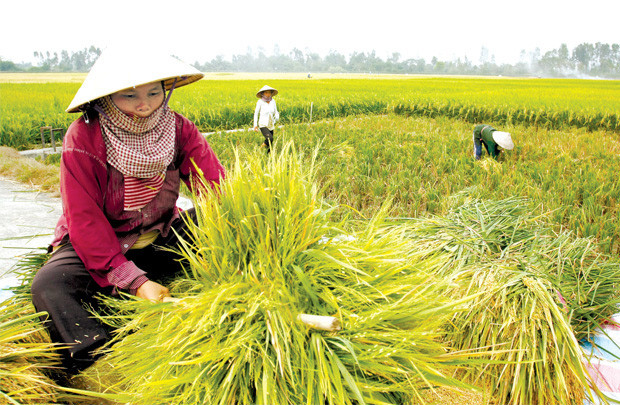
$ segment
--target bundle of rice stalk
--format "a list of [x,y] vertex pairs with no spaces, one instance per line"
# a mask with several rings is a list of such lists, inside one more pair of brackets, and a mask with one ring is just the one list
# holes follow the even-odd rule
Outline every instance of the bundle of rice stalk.
[[[103,405],[112,404],[105,395],[100,393],[101,383],[93,385],[88,381],[67,376],[61,365],[60,356],[57,351],[60,346],[52,343],[48,332],[39,321],[47,315],[44,311],[37,313],[32,304],[30,288],[36,273],[50,256],[45,249],[31,251],[23,256],[10,271],[22,282],[18,285],[10,288],[14,295],[0,305],[0,310],[7,321],[3,323],[0,315],[0,369],[11,371],[5,375],[0,370],[0,403],[4,404],[3,399],[7,399],[9,394],[14,396],[8,403],[13,404],[44,403]],[[21,391],[8,392],[3,385],[7,377],[10,381],[8,387],[20,387]],[[1,363],[9,357],[3,357],[4,352],[15,356],[5,365]],[[2,342],[9,342],[3,347]],[[21,359],[19,354],[25,354]],[[15,370],[20,369],[21,374]]]
[[48,375],[51,369],[59,365],[59,359],[51,344],[39,341],[41,325],[37,324],[37,319],[41,314],[24,307],[21,302],[9,299],[0,304],[0,403],[19,404],[55,403],[59,394],[55,385]]
[[443,274],[453,273],[466,264],[484,264],[507,259],[516,258],[523,263],[522,267],[534,277],[539,277],[551,283],[560,294],[559,303],[568,307],[571,326],[578,340],[586,339],[604,322],[610,321],[620,302],[620,290],[617,285],[620,278],[620,266],[617,259],[601,253],[593,239],[576,237],[571,231],[564,229],[558,231],[531,207],[526,199],[519,198],[510,198],[498,201],[470,199],[451,209],[445,217],[426,218],[409,222],[410,238],[451,255],[451,259],[444,268]]
[[38,270],[43,266],[50,256],[47,252],[47,248],[39,248],[31,251],[21,256],[18,262],[11,269],[11,274],[21,281],[18,285],[9,288],[14,294],[13,299],[23,303],[25,307],[32,306],[31,293],[30,288],[31,290],[32,281]]
[[[139,300],[107,300],[114,312],[100,318],[120,327],[115,342],[98,364],[105,364],[116,373],[116,384],[109,387],[119,401],[134,404],[172,403],[253,404],[398,404],[423,402],[422,394],[436,386],[471,388],[449,376],[457,365],[462,365],[463,358],[452,354],[440,340],[443,326],[463,303],[447,298],[445,282],[433,276],[446,258],[411,249],[411,241],[401,231],[379,232],[383,219],[378,217],[356,233],[343,232],[344,224],[329,221],[331,208],[321,201],[314,181],[315,159],[304,159],[289,143],[279,155],[272,154],[267,161],[256,154],[237,159],[218,195],[195,200],[199,226],[194,226],[182,252],[188,264],[188,278],[178,280],[171,289],[178,302],[157,304]],[[324,329],[309,326],[306,315],[336,318]]]
[[448,210],[446,215],[442,217],[437,216],[408,221],[408,225],[411,229],[410,237],[421,242],[429,244],[440,250],[450,252],[453,260],[465,264],[502,258],[508,255],[515,249],[519,250],[528,243],[540,232],[541,222],[539,217],[534,215],[525,198],[511,197],[500,201],[472,199],[461,193],[451,197],[453,206]]
[[555,232],[552,226],[533,214],[525,200],[513,198],[499,201],[471,200],[454,209],[446,216],[413,221],[408,227],[412,239],[452,256],[441,271],[447,276],[472,267],[478,267],[470,281],[455,291],[456,295],[483,292],[468,314],[457,314],[454,320],[456,334],[452,336],[455,346],[465,349],[498,345],[521,353],[517,356],[500,353],[489,358],[490,362],[516,361],[513,366],[489,366],[483,374],[482,380],[492,387],[494,396],[508,403],[579,403],[591,379],[584,370],[577,339],[585,337],[616,313],[619,300],[617,285],[620,269],[616,261],[597,253],[596,246],[591,239],[576,238],[566,230]]
[[529,269],[553,284],[556,290],[560,292],[559,303],[562,308],[567,308],[572,330],[577,340],[590,339],[603,323],[613,322],[611,317],[617,313],[620,302],[620,289],[618,285],[620,278],[620,264],[618,259],[601,253],[592,238],[576,238],[569,231],[554,232],[550,231],[544,234],[539,234],[522,249],[523,261],[528,263]]
[[[480,295],[469,311],[453,319],[453,333],[449,335],[453,340],[454,345],[463,349],[491,346],[504,349],[488,356],[488,364],[480,370],[470,373],[468,377],[489,389],[494,401],[501,404],[583,404],[586,396],[591,398],[592,392],[589,387],[590,378],[582,362],[582,351],[572,332],[565,313],[558,306],[555,299],[556,291],[550,283],[541,278],[533,277],[526,272],[518,269],[519,265],[505,263],[490,266],[477,273],[472,279],[472,289],[484,290],[491,289],[492,293]],[[597,388],[593,389],[599,395],[603,396]]]

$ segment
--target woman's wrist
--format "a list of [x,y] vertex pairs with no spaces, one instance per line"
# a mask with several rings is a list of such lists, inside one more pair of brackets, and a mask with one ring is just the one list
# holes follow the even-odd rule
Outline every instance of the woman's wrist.
[[138,277],[130,284],[129,289],[130,294],[135,295],[136,295],[137,290],[145,283],[149,280],[147,276],[146,275],[142,275]]

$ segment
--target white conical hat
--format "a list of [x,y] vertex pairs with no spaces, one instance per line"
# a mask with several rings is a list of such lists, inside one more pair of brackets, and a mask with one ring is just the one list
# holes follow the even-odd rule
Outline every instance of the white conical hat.
[[190,65],[185,63],[174,57],[164,53],[146,49],[141,47],[136,49],[117,48],[104,50],[95,63],[67,109],[66,112],[71,113],[78,112],[81,106],[104,96],[112,94],[118,91],[153,82],[164,81],[166,90],[170,89],[175,79],[178,79],[175,85],[176,88],[189,84],[202,78],[205,75]]
[[504,149],[508,150],[512,150],[514,148],[514,144],[511,137],[510,133],[506,132],[498,131],[493,131],[492,134],[493,139],[498,145]]
[[272,96],[274,96],[278,94],[278,90],[275,89],[267,85],[265,85],[258,91],[256,95],[258,99],[262,97],[261,94],[263,91],[271,90],[272,92]]

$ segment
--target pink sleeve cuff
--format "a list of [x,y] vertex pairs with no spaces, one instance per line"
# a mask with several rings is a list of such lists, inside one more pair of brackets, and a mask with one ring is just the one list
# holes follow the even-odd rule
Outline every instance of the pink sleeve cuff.
[[135,295],[136,295],[137,289],[141,286],[147,281],[149,280],[147,276],[143,275],[142,275],[138,277],[130,284],[129,289],[130,294]]
[[142,270],[135,265],[133,261],[126,261],[117,267],[111,270],[107,274],[107,279],[111,284],[115,286],[119,289],[126,289],[130,288],[137,279],[142,276],[146,277],[146,272]]

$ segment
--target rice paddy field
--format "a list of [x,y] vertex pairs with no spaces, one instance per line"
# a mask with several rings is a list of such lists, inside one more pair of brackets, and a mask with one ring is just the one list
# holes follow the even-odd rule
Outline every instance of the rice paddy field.
[[[371,115],[391,113],[408,116],[453,117],[471,123],[488,121],[497,124],[523,124],[552,129],[579,128],[619,131],[620,84],[616,81],[490,78],[372,75],[343,76],[329,75],[316,75],[309,79],[290,74],[270,77],[269,82],[280,90],[277,101],[282,114],[282,124],[296,123],[346,117],[353,115]],[[23,149],[40,140],[39,127],[47,125],[66,128],[75,117],[63,112],[80,85],[80,75],[54,75],[0,74],[0,87],[2,98],[0,106],[0,145]],[[171,106],[192,120],[204,132],[250,126],[255,99],[254,95],[264,82],[263,76],[236,75],[215,74],[190,87],[178,89],[171,101]]]
[[[170,105],[196,123],[208,140],[230,173],[222,199],[196,199],[200,221],[182,254],[188,263],[188,275],[170,287],[180,301],[174,304],[153,304],[130,299],[108,301],[109,313],[100,316],[119,330],[114,346],[73,391],[52,390],[48,399],[85,395],[80,389],[94,389],[102,403],[208,403],[453,404],[580,404],[591,394],[590,379],[582,364],[578,342],[592,337],[596,328],[617,312],[620,241],[618,168],[620,164],[620,82],[610,81],[410,76],[314,75],[311,79],[289,75],[215,75],[175,92]],[[74,117],[63,112],[83,78],[58,75],[0,75],[0,146],[24,150],[40,142],[39,126],[67,127]],[[265,158],[260,132],[223,130],[251,127],[257,89],[266,83],[281,91],[276,98],[283,122],[275,132],[275,152]],[[511,133],[516,146],[496,160],[473,160],[472,129],[481,122]],[[295,318],[299,312],[338,317],[344,331],[330,334],[296,327]],[[52,356],[42,355],[42,375],[20,377],[44,382]],[[11,369],[14,359],[0,352],[0,370]],[[36,264],[22,263],[26,286]],[[31,316],[24,316],[25,329],[39,331]],[[27,299],[27,288],[20,289],[16,299]],[[8,336],[5,340],[13,347],[22,341]],[[5,322],[23,331],[18,321]],[[3,394],[17,398],[19,389]]]

